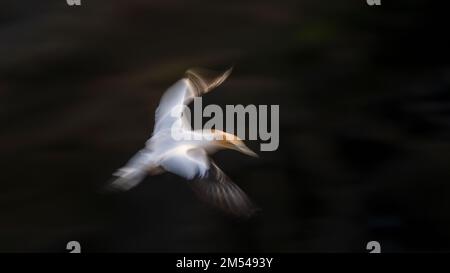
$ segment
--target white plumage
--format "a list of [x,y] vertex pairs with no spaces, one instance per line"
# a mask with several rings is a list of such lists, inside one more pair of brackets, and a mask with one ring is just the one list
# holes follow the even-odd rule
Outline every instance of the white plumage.
[[[155,124],[152,136],[146,143],[145,147],[129,160],[127,164],[114,173],[115,178],[111,184],[111,188],[127,190],[135,186],[149,174],[154,175],[165,171],[173,173],[187,179],[194,190],[202,199],[223,210],[234,215],[248,217],[256,210],[245,193],[224,174],[208,155],[222,149],[233,149],[252,156],[258,156],[253,152],[238,137],[218,130],[193,130],[183,112],[184,108],[196,97],[210,91],[222,83],[231,74],[231,69],[221,73],[215,73],[208,70],[196,68],[188,70],[183,78],[170,87],[163,95],[155,114]],[[173,137],[174,130],[181,136],[186,140],[178,140]]]

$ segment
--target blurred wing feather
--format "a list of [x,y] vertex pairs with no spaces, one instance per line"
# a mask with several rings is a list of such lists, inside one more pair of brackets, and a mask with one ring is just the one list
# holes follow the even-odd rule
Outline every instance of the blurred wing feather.
[[244,218],[250,218],[257,210],[246,194],[218,167],[215,163],[211,161],[210,169],[205,177],[201,177],[190,182],[190,184],[199,197],[205,201],[229,214]]
[[171,129],[175,122],[185,129],[191,129],[190,125],[183,112],[185,108],[195,97],[200,96],[210,91],[221,84],[229,75],[231,72],[232,68],[220,73],[200,68],[191,68],[185,72],[185,77],[174,84],[165,92],[161,99],[155,114],[155,124],[154,133],[164,129]]

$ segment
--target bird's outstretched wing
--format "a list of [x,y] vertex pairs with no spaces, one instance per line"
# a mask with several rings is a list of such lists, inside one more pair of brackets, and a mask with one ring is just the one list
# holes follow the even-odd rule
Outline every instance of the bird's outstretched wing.
[[257,210],[257,209],[246,194],[211,160],[210,168],[207,175],[189,182],[193,189],[201,199],[231,215],[244,218],[250,218]]
[[185,108],[195,97],[200,96],[210,91],[221,84],[229,75],[231,72],[232,68],[220,73],[200,68],[192,68],[186,71],[184,78],[180,80],[170,87],[164,94],[161,99],[155,114],[155,121],[154,134],[164,129],[171,129],[175,122],[177,122],[179,126],[190,130],[191,128],[187,119],[183,114]]

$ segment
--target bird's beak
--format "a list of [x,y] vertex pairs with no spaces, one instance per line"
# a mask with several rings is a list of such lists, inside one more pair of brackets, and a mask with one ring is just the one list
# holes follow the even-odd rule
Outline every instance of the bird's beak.
[[259,155],[257,154],[249,148],[246,146],[241,146],[243,147],[239,147],[239,150],[243,153],[250,156],[255,157],[259,157]]

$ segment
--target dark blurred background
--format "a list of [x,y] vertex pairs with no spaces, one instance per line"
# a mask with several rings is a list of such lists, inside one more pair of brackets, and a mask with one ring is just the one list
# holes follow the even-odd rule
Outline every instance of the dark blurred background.
[[[65,0],[42,1],[8,1],[1,1],[0,16],[0,251],[65,251],[66,242],[78,240],[84,252],[235,252],[366,252],[367,241],[378,240],[384,252],[420,251],[450,251],[450,77],[446,10],[433,1],[382,1],[382,6],[370,6],[364,1],[211,1],[135,0],[83,1],[80,7],[69,7]],[[190,67],[224,68],[232,64],[236,67],[233,74],[221,87],[205,97],[204,104],[280,104],[280,146],[276,152],[261,152],[259,160],[229,151],[216,154],[216,161],[248,194],[263,211],[250,221],[235,220],[207,206],[196,198],[183,179],[170,174],[149,178],[131,191],[117,194],[103,194],[101,189],[113,172],[143,146],[153,129],[154,111],[163,92]],[[258,151],[260,142],[254,141],[248,145]]]

